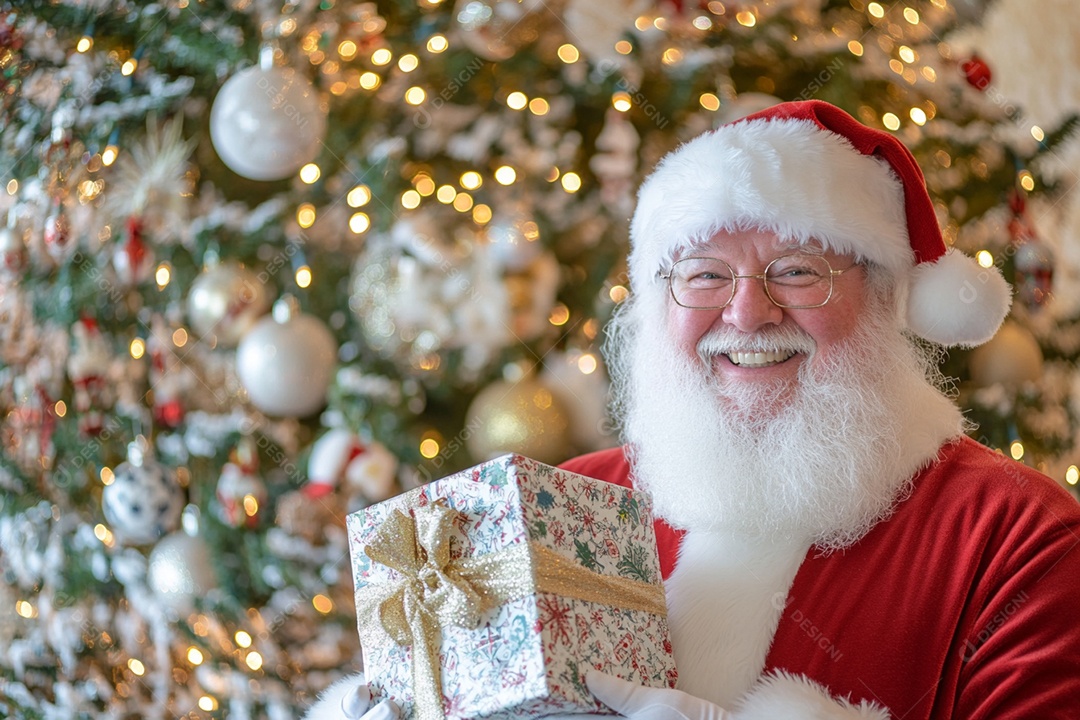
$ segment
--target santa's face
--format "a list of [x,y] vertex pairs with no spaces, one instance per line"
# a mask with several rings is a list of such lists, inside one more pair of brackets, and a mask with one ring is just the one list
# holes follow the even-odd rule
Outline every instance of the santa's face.
[[[827,251],[822,253],[834,270],[846,271],[834,278],[832,297],[823,307],[803,309],[784,309],[774,304],[767,295],[762,281],[754,278],[738,279],[734,299],[723,309],[693,309],[682,307],[668,297],[668,327],[677,350],[688,359],[700,359],[720,383],[725,386],[765,383],[774,388],[792,385],[804,364],[824,361],[854,333],[864,308],[867,291],[865,269],[855,264],[853,256]],[[767,231],[719,231],[704,245],[687,252],[684,256],[721,258],[739,275],[762,273],[771,260],[801,250]]]

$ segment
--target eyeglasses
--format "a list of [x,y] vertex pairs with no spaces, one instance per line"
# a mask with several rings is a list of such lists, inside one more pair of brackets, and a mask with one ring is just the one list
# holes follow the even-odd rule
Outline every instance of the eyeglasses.
[[717,258],[699,257],[685,258],[676,262],[667,274],[661,273],[660,278],[668,280],[671,294],[678,306],[694,309],[720,309],[729,305],[735,295],[738,279],[761,278],[767,296],[778,307],[789,309],[804,309],[824,306],[832,296],[834,279],[856,265],[836,271],[823,256],[803,253],[795,253],[776,258],[767,265],[763,274],[736,274],[728,263]]

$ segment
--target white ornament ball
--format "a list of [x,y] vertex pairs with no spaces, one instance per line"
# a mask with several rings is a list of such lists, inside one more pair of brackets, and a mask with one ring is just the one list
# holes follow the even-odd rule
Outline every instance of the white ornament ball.
[[244,70],[229,79],[220,90],[211,108],[210,129],[212,142],[223,162],[236,173],[253,180],[268,181],[286,178],[317,156],[325,136],[326,124],[326,110],[315,89],[305,77],[291,68],[273,67],[266,69],[256,66]]
[[264,317],[243,338],[238,347],[236,361],[238,377],[254,406],[267,415],[289,417],[305,417],[325,406],[327,391],[332,380],[337,356],[337,344],[324,322],[308,314],[297,314],[280,323],[272,317]]
[[217,586],[209,550],[202,538],[190,536],[182,531],[169,535],[158,542],[149,556],[146,582],[160,602],[181,615],[186,615],[193,611],[195,598],[204,596]]
[[270,309],[270,299],[265,285],[254,272],[234,263],[226,263],[206,268],[193,282],[187,298],[187,313],[192,327],[201,338],[213,333],[220,345],[234,347],[260,317]]
[[972,352],[969,363],[972,381],[978,386],[985,387],[998,383],[1014,388],[1026,382],[1035,382],[1041,379],[1043,371],[1043,355],[1037,340],[1027,328],[1012,320],[1006,320],[992,339]]
[[113,482],[103,489],[102,501],[105,518],[120,542],[131,545],[146,545],[178,527],[184,503],[184,495],[174,472],[165,466],[149,458],[144,458],[140,466],[129,462],[122,462],[115,468]]

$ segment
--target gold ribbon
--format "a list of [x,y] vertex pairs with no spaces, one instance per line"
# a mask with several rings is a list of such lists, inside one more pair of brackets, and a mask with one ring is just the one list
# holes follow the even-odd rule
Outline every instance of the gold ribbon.
[[454,625],[473,630],[487,610],[533,593],[544,592],[630,610],[641,610],[658,615],[667,615],[663,587],[626,578],[606,576],[587,569],[536,543],[522,543],[488,555],[450,561],[449,543],[455,511],[438,501],[414,510],[414,518],[396,509],[383,523],[363,551],[374,562],[398,571],[400,579],[366,585],[355,592],[360,641],[371,646],[385,645],[387,637],[397,645],[413,647],[412,670],[416,720],[444,720],[439,659],[438,654],[442,627]]

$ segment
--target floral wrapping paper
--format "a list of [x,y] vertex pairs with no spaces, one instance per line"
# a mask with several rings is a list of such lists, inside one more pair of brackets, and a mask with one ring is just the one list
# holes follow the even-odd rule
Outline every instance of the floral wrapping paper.
[[[522,720],[557,713],[610,713],[584,688],[583,675],[590,667],[644,685],[673,688],[676,678],[666,617],[643,610],[630,610],[545,592],[534,592],[485,612],[477,629],[442,626],[439,658],[444,714],[450,720],[481,717]],[[393,511],[406,512],[439,501],[456,511],[449,542],[451,559],[483,556],[532,541],[593,572],[658,585],[662,584],[650,505],[646,497],[632,490],[551,467],[519,455],[505,455],[348,516],[348,529],[356,589],[395,579],[395,571],[368,558],[363,549]],[[401,705],[406,717],[414,717],[412,648],[399,646],[387,637],[387,642],[362,647],[367,682],[376,698],[390,697]]]

